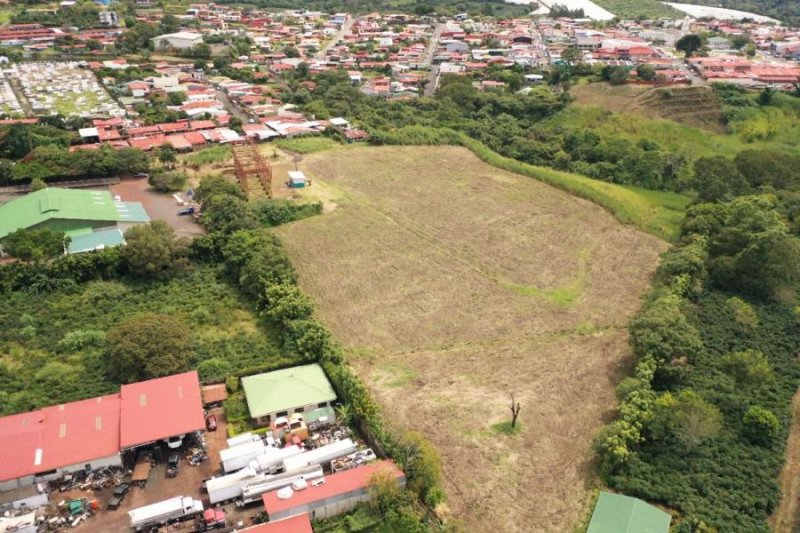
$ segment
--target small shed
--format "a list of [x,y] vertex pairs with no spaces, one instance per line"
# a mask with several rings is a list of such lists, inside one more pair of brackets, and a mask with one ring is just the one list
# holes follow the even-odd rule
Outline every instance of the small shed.
[[289,179],[289,184],[290,188],[304,188],[307,183],[307,179],[302,171],[288,171]]
[[219,404],[228,398],[228,394],[225,384],[214,384],[203,386],[202,391],[202,397],[204,406],[207,406]]
[[639,499],[619,494],[601,492],[586,533],[668,533],[671,520],[671,515]]

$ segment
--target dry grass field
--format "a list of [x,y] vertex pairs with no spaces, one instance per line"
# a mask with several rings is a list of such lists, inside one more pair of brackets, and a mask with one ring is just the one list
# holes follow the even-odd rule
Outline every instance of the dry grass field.
[[[593,483],[590,443],[592,435],[614,412],[614,385],[630,371],[631,361],[625,328],[667,243],[621,225],[604,209],[544,184],[485,165],[470,152],[458,147],[385,147],[327,151],[305,156],[300,166],[314,182],[305,194],[323,198],[327,213],[277,229],[298,270],[301,285],[315,298],[322,316],[380,402],[391,425],[423,431],[441,451],[449,509],[467,531],[569,531],[584,515]],[[521,431],[509,435],[501,425],[510,418],[509,394],[513,392],[521,403]]]

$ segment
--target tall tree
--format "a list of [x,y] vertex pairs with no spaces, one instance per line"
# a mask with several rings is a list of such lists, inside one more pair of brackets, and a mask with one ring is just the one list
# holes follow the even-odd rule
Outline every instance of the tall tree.
[[676,41],[675,48],[680,51],[684,52],[686,58],[690,57],[702,47],[703,43],[702,38],[695,34],[687,34]]
[[122,248],[121,258],[128,271],[135,277],[162,280],[168,279],[188,266],[189,241],[184,238],[176,239],[174,230],[162,221],[154,221],[149,224],[135,226],[126,231],[125,236],[127,245]]

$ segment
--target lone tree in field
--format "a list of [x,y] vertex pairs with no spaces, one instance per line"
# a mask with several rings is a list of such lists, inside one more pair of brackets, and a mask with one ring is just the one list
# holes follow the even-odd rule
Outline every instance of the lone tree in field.
[[512,392],[511,397],[511,411],[512,413],[511,428],[515,428],[515,427],[520,410],[521,406],[519,402],[515,401],[514,395]]
[[687,59],[702,47],[702,40],[700,36],[693,34],[689,34],[680,38],[675,44],[676,49],[684,52]]

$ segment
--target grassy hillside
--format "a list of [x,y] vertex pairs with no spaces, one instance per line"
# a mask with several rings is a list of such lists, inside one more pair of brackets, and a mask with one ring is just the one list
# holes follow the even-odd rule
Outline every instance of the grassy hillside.
[[680,3],[695,4],[741,10],[768,16],[791,23],[795,25],[800,24],[800,3],[795,0],[672,0]]
[[650,19],[663,17],[674,18],[682,18],[682,12],[663,4],[657,0],[593,0],[597,4],[613,13],[620,19]]

